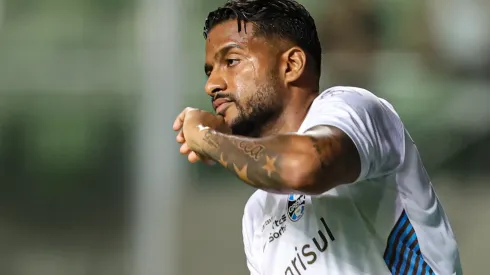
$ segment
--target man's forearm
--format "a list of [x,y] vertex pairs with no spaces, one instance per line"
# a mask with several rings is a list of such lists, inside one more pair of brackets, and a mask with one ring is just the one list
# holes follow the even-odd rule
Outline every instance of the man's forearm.
[[[267,138],[254,139],[243,137],[222,134],[209,129],[201,130],[202,135],[199,146],[202,150],[201,154],[218,162],[229,170],[235,173],[238,177],[251,186],[273,192],[291,192],[294,188],[296,178],[290,175],[300,175],[300,171],[292,171],[290,169],[299,170],[293,167],[299,167],[298,162],[301,162],[302,158],[307,156],[308,150],[297,150],[301,147],[301,143],[311,143],[307,137],[302,137],[291,135],[284,135]],[[313,147],[308,144],[304,144],[307,146]]]

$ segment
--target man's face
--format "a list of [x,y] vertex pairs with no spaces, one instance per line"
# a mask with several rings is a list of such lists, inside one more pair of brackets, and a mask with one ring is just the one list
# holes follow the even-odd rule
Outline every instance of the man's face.
[[206,42],[205,72],[209,76],[204,90],[213,98],[213,106],[218,114],[224,116],[226,123],[231,127],[233,134],[247,136],[254,135],[268,121],[278,115],[282,107],[281,96],[282,86],[278,78],[279,62],[279,53],[272,43],[261,36],[254,36],[252,24],[246,24],[246,33],[243,25],[239,33],[237,21],[229,20],[214,27],[208,35]]

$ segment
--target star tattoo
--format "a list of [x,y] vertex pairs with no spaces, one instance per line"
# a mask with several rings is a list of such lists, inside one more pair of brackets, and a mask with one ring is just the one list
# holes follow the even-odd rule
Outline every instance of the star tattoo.
[[271,175],[273,172],[277,172],[275,165],[276,157],[271,158],[268,156],[266,156],[266,163],[262,168],[264,169],[268,172],[268,176],[271,177]]
[[249,180],[247,173],[248,164],[244,165],[242,169],[240,169],[234,164],[233,164],[236,174],[244,181],[249,184],[253,186],[255,186],[255,184]]

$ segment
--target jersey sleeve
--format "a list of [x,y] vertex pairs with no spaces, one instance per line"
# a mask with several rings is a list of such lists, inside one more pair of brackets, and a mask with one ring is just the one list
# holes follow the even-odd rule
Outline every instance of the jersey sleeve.
[[254,255],[252,247],[253,235],[254,230],[253,227],[253,222],[252,217],[250,211],[250,202],[246,205],[242,221],[242,231],[243,237],[244,247],[246,258],[247,266],[251,275],[260,275],[258,264]]
[[323,92],[313,103],[302,127],[305,131],[314,127],[324,125],[337,127],[350,137],[357,149],[361,160],[361,172],[356,182],[379,177],[392,173],[403,164],[405,151],[405,129],[398,115],[389,103],[366,90],[352,87],[334,87]]

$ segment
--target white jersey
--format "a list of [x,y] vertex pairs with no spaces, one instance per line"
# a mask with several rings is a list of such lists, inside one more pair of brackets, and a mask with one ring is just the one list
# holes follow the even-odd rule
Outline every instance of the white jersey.
[[341,129],[350,137],[357,147],[361,160],[361,173],[355,183],[340,186],[318,196],[272,194],[261,190],[256,191],[246,204],[243,220],[243,235],[248,267],[252,275],[317,275],[322,274],[337,275],[434,274],[441,275],[462,274],[457,244],[446,215],[437,197],[421,160],[417,149],[392,106],[386,101],[363,89],[351,87],[335,87],[325,91],[315,99],[298,132],[303,133],[315,126],[330,125]]

